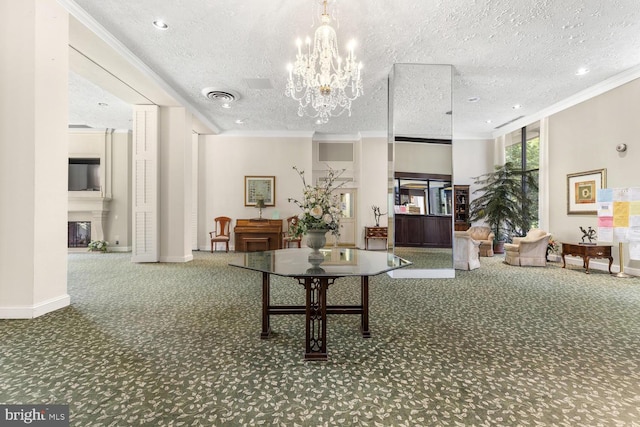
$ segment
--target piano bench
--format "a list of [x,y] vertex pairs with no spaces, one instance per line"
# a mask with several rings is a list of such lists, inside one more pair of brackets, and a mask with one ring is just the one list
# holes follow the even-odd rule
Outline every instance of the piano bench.
[[244,240],[246,249],[247,252],[260,251],[265,251],[269,250],[270,242],[269,244],[270,238],[268,237],[246,237],[242,240]]

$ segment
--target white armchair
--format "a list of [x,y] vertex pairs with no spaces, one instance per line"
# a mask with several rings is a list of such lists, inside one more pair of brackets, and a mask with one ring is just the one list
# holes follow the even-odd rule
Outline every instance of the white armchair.
[[531,229],[525,237],[513,237],[513,243],[504,245],[505,249],[505,262],[511,265],[522,266],[546,266],[546,252],[549,239],[551,234],[539,229]]
[[463,231],[454,231],[454,268],[461,270],[472,270],[480,267],[479,252],[480,242],[475,240],[467,233]]

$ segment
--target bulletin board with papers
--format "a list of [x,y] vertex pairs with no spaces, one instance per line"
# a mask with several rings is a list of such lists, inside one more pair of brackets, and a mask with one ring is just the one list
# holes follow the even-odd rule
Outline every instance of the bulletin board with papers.
[[605,242],[628,243],[629,247],[629,257],[633,260],[640,260],[640,187],[627,188],[599,189],[597,193],[598,237],[598,242]]

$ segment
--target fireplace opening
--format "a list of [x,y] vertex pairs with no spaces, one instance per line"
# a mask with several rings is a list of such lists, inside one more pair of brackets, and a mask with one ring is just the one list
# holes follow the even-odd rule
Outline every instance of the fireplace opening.
[[68,248],[79,248],[88,247],[91,240],[91,222],[83,221],[69,221],[68,224]]

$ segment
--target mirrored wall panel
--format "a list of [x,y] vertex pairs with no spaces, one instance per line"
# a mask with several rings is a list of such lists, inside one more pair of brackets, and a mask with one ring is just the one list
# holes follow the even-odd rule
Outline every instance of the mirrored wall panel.
[[389,175],[389,237],[394,253],[413,262],[411,277],[453,277],[453,219],[454,201],[452,167],[452,137],[453,133],[452,90],[452,65],[412,64],[395,64],[389,76],[389,156],[391,165]]

